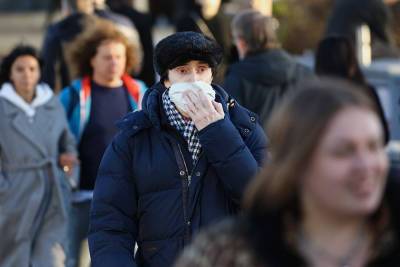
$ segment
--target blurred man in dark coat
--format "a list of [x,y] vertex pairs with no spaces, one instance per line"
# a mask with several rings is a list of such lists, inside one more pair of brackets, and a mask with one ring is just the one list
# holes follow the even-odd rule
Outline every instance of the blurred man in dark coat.
[[262,123],[266,122],[272,110],[286,92],[300,79],[311,74],[312,71],[301,65],[291,56],[281,48],[276,35],[277,21],[273,18],[254,10],[247,10],[239,13],[232,21],[232,35],[239,54],[240,61],[230,66],[225,77],[224,86],[233,97],[242,105],[248,109],[258,114]]

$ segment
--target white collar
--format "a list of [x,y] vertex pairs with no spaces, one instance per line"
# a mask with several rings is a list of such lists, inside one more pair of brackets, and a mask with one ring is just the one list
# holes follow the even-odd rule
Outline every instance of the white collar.
[[12,84],[10,83],[4,83],[0,90],[0,97],[4,98],[16,106],[24,111],[28,117],[34,117],[36,110],[36,108],[48,102],[53,96],[53,92],[47,84],[43,83],[37,85],[36,90],[35,97],[31,103],[27,103],[21,96],[17,94]]

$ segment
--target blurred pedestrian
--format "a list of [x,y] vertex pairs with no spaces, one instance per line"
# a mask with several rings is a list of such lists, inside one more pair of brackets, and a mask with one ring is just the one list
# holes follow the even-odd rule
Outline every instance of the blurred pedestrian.
[[176,29],[178,32],[189,31],[193,31],[201,33],[216,40],[223,50],[223,60],[219,68],[219,72],[215,74],[214,80],[218,83],[222,83],[227,66],[231,61],[231,56],[232,42],[229,30],[229,25],[231,18],[225,14],[221,8],[221,0],[189,0],[185,1],[186,7],[183,14],[182,14],[177,18]]
[[41,51],[44,64],[42,72],[43,76],[43,80],[47,83],[57,92],[61,89],[69,85],[71,81],[71,72],[69,64],[66,59],[66,50],[74,39],[88,26],[92,26],[95,22],[95,17],[103,18],[111,21],[115,23],[123,33],[128,35],[131,39],[139,40],[138,35],[134,26],[128,19],[122,16],[105,9],[95,9],[95,4],[93,0],[67,0],[68,6],[71,10],[71,14],[59,21],[49,26],[46,32],[43,44]]
[[132,1],[128,0],[108,0],[107,3],[112,11],[123,15],[130,19],[135,26],[138,32],[143,51],[143,56],[142,67],[140,72],[137,76],[138,79],[142,80],[149,86],[153,85],[155,81],[155,74],[152,63],[153,59],[153,49],[152,26],[151,17],[138,11],[132,7]]
[[333,8],[328,20],[325,32],[325,36],[338,35],[346,35],[356,47],[357,40],[357,30],[363,25],[368,26],[371,34],[372,44],[372,56],[387,57],[399,57],[399,50],[393,45],[394,43],[393,37],[390,30],[391,15],[388,6],[399,1],[397,0],[335,0],[333,3]]
[[[215,40],[195,32],[179,32],[164,38],[155,47],[154,67],[162,80],[146,92],[143,101],[143,110],[129,114],[120,124],[121,130],[106,151],[100,166],[95,188],[91,213],[89,243],[93,266],[171,266],[182,249],[202,227],[220,220],[229,215],[237,213],[244,189],[247,184],[258,171],[262,163],[266,148],[265,136],[253,113],[241,107],[220,87],[211,83],[216,69],[222,58],[222,52]],[[139,247],[135,256],[135,243]]]
[[370,84],[366,80],[358,63],[354,47],[350,39],[343,35],[334,35],[332,36],[328,36],[321,40],[317,48],[315,58],[315,71],[317,75],[330,76],[346,79],[359,85],[363,90],[377,106],[384,131],[385,144],[389,143],[390,135],[388,124],[378,95],[375,88]]
[[73,233],[71,233],[72,245],[71,252],[73,261],[78,261],[81,244],[86,238],[89,224],[89,210],[98,167],[104,151],[118,130],[115,123],[130,111],[141,109],[141,100],[146,88],[144,83],[129,76],[129,72],[140,67],[137,55],[138,47],[134,46],[111,22],[104,20],[99,20],[93,28],[88,29],[73,42],[69,53],[70,61],[73,65],[78,79],[74,80],[69,86],[62,90],[60,97],[66,111],[70,127],[78,142],[79,157],[81,162],[79,190],[73,194],[73,211],[71,216]]
[[238,13],[234,18],[231,25],[231,30],[235,45],[238,51],[240,60],[229,67],[224,82],[224,86],[233,97],[242,105],[260,116],[260,121],[265,124],[274,108],[285,94],[292,87],[299,81],[313,74],[309,69],[299,63],[285,51],[281,47],[276,32],[278,26],[278,22],[275,18],[264,15],[258,11],[254,10],[245,10]]
[[0,266],[5,267],[25,266],[40,267],[55,267],[64,266],[67,234],[67,219],[69,208],[68,194],[73,183],[72,176],[73,170],[78,162],[76,154],[75,141],[69,130],[64,111],[58,99],[47,85],[40,82],[40,60],[36,51],[32,46],[19,45],[3,58],[0,68],[0,185],[0,230],[1,234],[0,251]]
[[243,217],[231,221],[227,221],[211,228],[205,234],[200,234],[191,247],[186,250],[176,267],[201,267],[216,266],[220,267],[275,266],[295,267],[300,266],[322,266],[326,267],[353,266],[393,267],[400,266],[400,217],[398,211],[400,207],[400,183],[399,179],[387,180],[388,161],[384,146],[384,132],[374,103],[351,84],[337,81],[319,80],[305,85],[283,101],[273,114],[269,122],[267,130],[270,140],[270,158],[268,164],[259,176],[252,183],[245,196]]

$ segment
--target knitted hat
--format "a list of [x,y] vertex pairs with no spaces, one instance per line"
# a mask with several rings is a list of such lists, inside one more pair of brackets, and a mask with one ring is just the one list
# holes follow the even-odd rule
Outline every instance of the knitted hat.
[[161,40],[155,47],[153,61],[155,70],[161,77],[165,75],[168,69],[172,69],[176,67],[184,64],[192,60],[197,60],[207,62],[211,68],[216,67],[221,61],[223,56],[221,48],[216,41],[200,33],[187,31],[189,32],[179,32],[171,35]]

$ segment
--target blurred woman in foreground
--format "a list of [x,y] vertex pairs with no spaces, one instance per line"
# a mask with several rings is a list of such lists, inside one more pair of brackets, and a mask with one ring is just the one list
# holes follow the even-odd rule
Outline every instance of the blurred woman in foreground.
[[176,266],[204,267],[209,266],[227,267],[250,266],[278,267],[317,266],[331,267],[390,266],[400,266],[399,227],[400,190],[398,180],[387,180],[388,161],[384,148],[384,134],[376,106],[371,100],[352,85],[345,82],[321,79],[307,84],[286,99],[273,115],[267,127],[270,140],[270,161],[264,170],[248,189],[244,204],[244,213],[241,218],[221,224],[200,235],[191,247],[186,250]]

